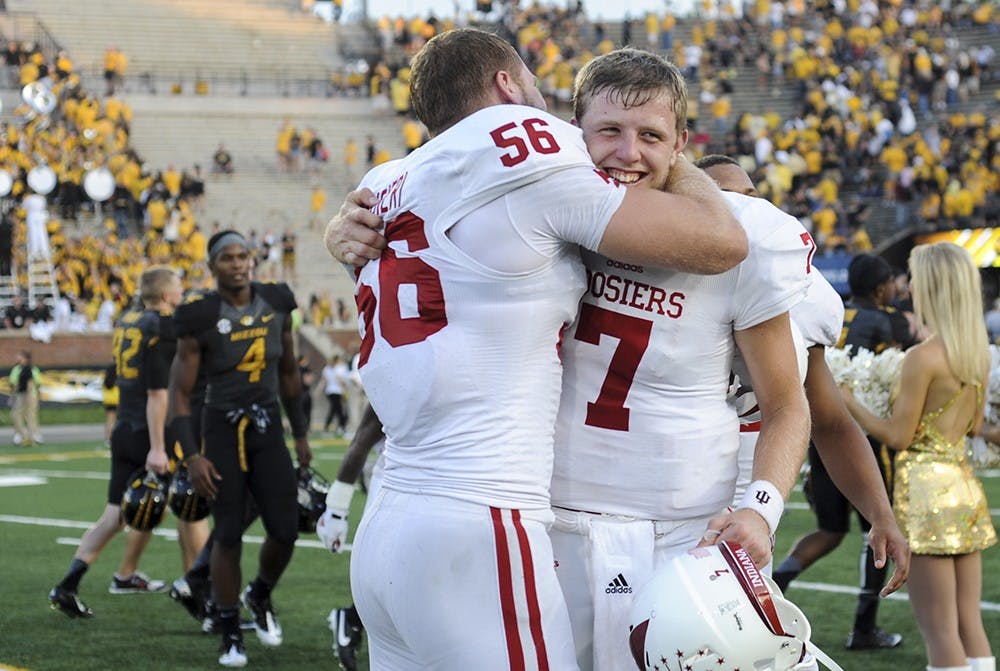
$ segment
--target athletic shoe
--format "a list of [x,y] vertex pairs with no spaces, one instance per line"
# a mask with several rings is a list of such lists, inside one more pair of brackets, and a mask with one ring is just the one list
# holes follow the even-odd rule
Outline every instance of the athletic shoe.
[[336,608],[330,611],[328,618],[329,627],[334,633],[333,649],[336,651],[341,667],[347,671],[356,671],[357,667],[356,658],[362,639],[363,627],[350,624],[347,616],[350,608]]
[[247,657],[243,640],[242,633],[223,635],[219,661],[220,665],[227,667],[236,668],[247,666]]
[[193,618],[200,622],[204,620],[206,616],[206,602],[203,588],[198,587],[192,588],[191,584],[183,576],[173,582],[169,591],[169,596],[176,602],[185,608]]
[[167,585],[164,581],[158,580],[151,580],[144,574],[138,571],[128,578],[121,578],[115,574],[109,588],[109,593],[116,594],[153,593],[161,592],[167,590]]
[[243,602],[250,612],[258,638],[263,645],[273,647],[281,645],[282,641],[282,629],[275,616],[270,597],[259,600],[255,599],[252,590],[252,586],[248,585],[243,595]]
[[69,617],[89,618],[93,616],[93,611],[88,607],[78,598],[77,594],[58,585],[53,587],[49,594],[49,601],[53,610],[60,610]]
[[877,627],[874,631],[868,632],[852,631],[847,640],[845,647],[850,650],[865,650],[894,648],[900,645],[903,639],[902,635],[898,633],[888,633]]
[[[205,612],[204,618],[201,620],[202,632],[208,634],[218,634],[222,632],[218,627],[218,621],[217,612],[214,604],[209,598],[204,602]],[[252,631],[256,629],[253,621],[241,617],[239,620],[239,626],[242,631]]]

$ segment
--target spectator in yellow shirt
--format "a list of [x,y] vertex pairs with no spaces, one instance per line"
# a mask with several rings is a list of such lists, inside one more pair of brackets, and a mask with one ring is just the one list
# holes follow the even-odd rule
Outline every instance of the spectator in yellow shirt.
[[316,228],[321,222],[321,213],[326,201],[327,197],[322,188],[318,184],[313,187],[310,198],[310,229]]
[[345,171],[349,176],[353,175],[358,156],[358,145],[353,137],[348,137],[345,143],[343,153],[343,164]]
[[421,146],[423,143],[423,132],[419,123],[414,118],[410,117],[403,123],[402,130],[403,139],[408,154]]

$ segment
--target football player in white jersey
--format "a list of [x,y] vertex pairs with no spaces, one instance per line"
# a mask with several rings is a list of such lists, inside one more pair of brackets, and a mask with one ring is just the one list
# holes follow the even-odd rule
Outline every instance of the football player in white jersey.
[[372,670],[577,669],[569,619],[556,576],[547,528],[553,519],[548,497],[553,453],[552,436],[560,389],[559,344],[587,283],[578,248],[592,249],[631,264],[651,264],[701,272],[726,272],[746,255],[746,238],[711,179],[685,162],[676,166],[675,193],[625,188],[592,165],[579,131],[544,112],[544,102],[529,71],[508,42],[482,31],[463,29],[436,35],[414,58],[411,70],[412,102],[433,139],[406,158],[377,167],[361,183],[376,195],[367,205],[386,222],[384,253],[356,274],[362,344],[360,366],[363,383],[386,432],[384,480],[356,533],[351,569],[352,591],[369,636]]
[[[800,332],[807,352],[805,386],[812,422],[812,439],[826,467],[840,490],[872,525],[867,539],[874,552],[876,566],[881,568],[890,556],[895,564],[894,573],[880,593],[884,597],[899,589],[905,582],[908,575],[910,554],[908,544],[897,523],[873,453],[863,431],[850,415],[825,360],[825,347],[834,347],[841,333],[844,308],[839,295],[821,274],[816,273],[805,300],[791,309],[791,320]],[[709,155],[695,162],[725,190],[757,197],[759,193],[749,176],[735,160],[722,155]],[[759,418],[741,418],[741,481],[748,482],[751,476],[744,471],[747,462],[752,463],[753,448],[758,434]]]
[[[728,204],[746,231],[751,248],[746,260],[729,272],[709,277],[629,263],[614,255],[583,252],[588,282],[577,321],[566,332],[563,345],[564,379],[556,430],[552,499],[555,521],[551,534],[559,579],[567,600],[581,669],[615,670],[628,658],[627,619],[633,593],[674,553],[722,540],[741,544],[761,566],[770,560],[772,535],[804,458],[809,430],[808,408],[797,372],[788,311],[806,296],[813,242],[799,222],[759,199],[727,193]],[[686,87],[677,67],[657,55],[625,48],[590,61],[577,76],[573,110],[596,165],[621,182],[656,189],[670,184],[686,142]],[[738,469],[739,426],[736,411],[725,402],[735,346],[745,352],[752,372],[761,380],[760,405],[765,419],[747,496],[728,513]]]

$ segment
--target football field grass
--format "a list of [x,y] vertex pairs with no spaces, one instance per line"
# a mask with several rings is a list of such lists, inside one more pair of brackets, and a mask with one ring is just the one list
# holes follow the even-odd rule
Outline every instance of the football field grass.
[[[106,589],[120,560],[124,544],[122,536],[115,538],[85,575],[79,595],[96,613],[90,620],[70,619],[48,607],[47,592],[65,573],[81,535],[100,514],[104,505],[108,468],[108,451],[94,442],[44,445],[30,449],[0,446],[0,668],[45,671],[217,669],[218,637],[201,633],[197,623],[165,594],[111,595]],[[898,650],[850,653],[842,648],[853,618],[861,536],[853,532],[834,553],[817,563],[789,588],[787,596],[802,607],[813,626],[813,641],[849,671],[912,671],[925,668],[924,651],[905,594],[882,602],[878,621],[885,630],[902,632],[905,640]],[[274,605],[284,630],[284,644],[278,648],[261,647],[252,631],[247,635],[248,668],[278,670],[338,668],[326,619],[331,607],[350,604],[348,573],[349,554],[332,555],[322,548],[314,535],[301,538],[292,561],[274,595]],[[169,581],[182,574],[173,518],[168,516],[144,554],[139,568],[152,577]],[[1000,549],[993,547],[984,554],[984,621],[995,651],[1000,648]],[[780,559],[794,539],[813,527],[814,519],[797,492],[783,518],[775,554]],[[342,440],[314,440],[315,468],[332,480],[346,445]],[[262,530],[257,524],[246,535],[243,558],[244,583],[254,575]],[[1000,506],[1000,472],[985,473],[983,479],[996,525]],[[361,513],[365,496],[356,494],[352,514],[352,533]],[[368,669],[363,650],[358,669]]]

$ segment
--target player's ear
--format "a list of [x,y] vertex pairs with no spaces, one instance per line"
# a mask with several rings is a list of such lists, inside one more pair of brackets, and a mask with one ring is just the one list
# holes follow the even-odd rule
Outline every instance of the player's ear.
[[578,121],[575,116],[574,117],[570,119],[570,123],[576,127],[580,127],[580,125]]
[[513,80],[513,76],[507,70],[499,70],[494,76],[494,90],[501,101],[505,104],[509,104],[516,103],[515,92],[517,90]]

